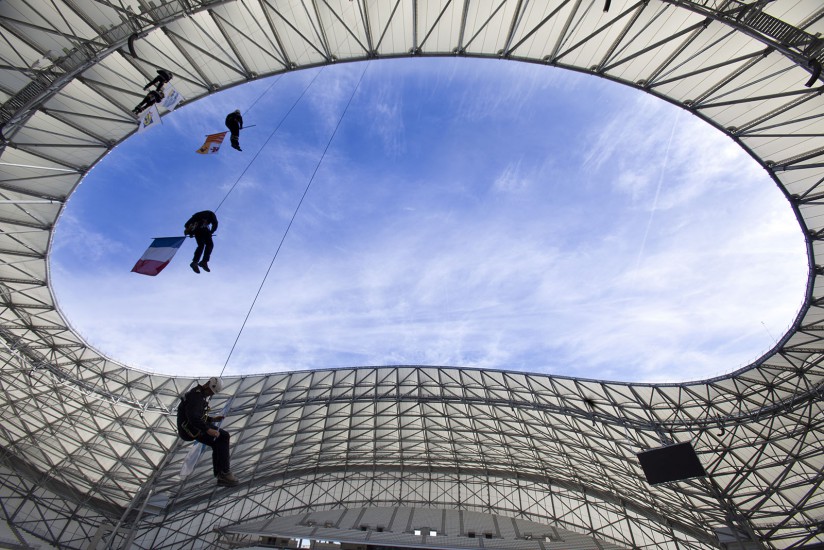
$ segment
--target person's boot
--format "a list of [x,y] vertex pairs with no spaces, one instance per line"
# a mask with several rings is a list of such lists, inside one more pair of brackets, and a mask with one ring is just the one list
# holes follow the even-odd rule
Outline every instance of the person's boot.
[[236,486],[239,482],[236,476],[230,472],[224,472],[217,475],[217,484],[220,486],[224,486],[231,487]]
[[210,272],[210,269],[206,260],[204,260],[198,263],[201,268],[207,272]]
[[198,264],[194,261],[190,263],[190,266],[194,272],[199,274],[200,273],[200,269],[198,268]]

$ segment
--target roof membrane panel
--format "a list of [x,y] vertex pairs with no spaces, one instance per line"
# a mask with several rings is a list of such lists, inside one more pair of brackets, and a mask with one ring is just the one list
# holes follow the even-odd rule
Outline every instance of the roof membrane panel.
[[[822,515],[821,360],[824,345],[819,270],[811,270],[811,291],[796,325],[757,363],[712,380],[680,384],[629,384],[456,367],[369,367],[226,378],[226,394],[212,401],[217,408],[234,398],[227,420],[243,486],[215,492],[206,456],[188,479],[179,470],[192,445],[177,443],[174,416],[179,394],[196,382],[189,378],[148,374],[108,360],[72,331],[54,302],[48,279],[48,245],[62,206],[83,174],[138,126],[130,113],[158,66],[174,72],[174,85],[188,101],[273,72],[335,61],[407,55],[501,55],[598,74],[645,89],[696,113],[742,142],[787,194],[803,228],[817,232],[824,223],[824,208],[818,202],[824,175],[824,104],[818,83],[805,87],[813,72],[792,38],[813,36],[824,24],[818,2],[786,0],[745,4],[804,30],[776,24],[759,35],[750,16],[734,21],[718,10],[744,6],[736,1],[629,1],[571,0],[565,2],[362,0],[109,2],[57,0],[45,3],[1,2],[0,19],[6,41],[0,47],[0,122],[6,140],[0,146],[0,193],[13,203],[0,205],[1,397],[13,415],[0,432],[5,461],[1,481],[5,518],[29,536],[70,548],[84,548],[102,523],[122,523],[112,546],[123,546],[131,535],[138,548],[207,547],[227,542],[227,529],[252,514],[264,518],[384,502],[529,517],[596,537],[601,548],[709,548],[717,546],[715,528],[736,528],[772,550],[824,541],[816,528]],[[713,478],[648,486],[635,454],[639,451],[690,440]],[[138,515],[149,489],[169,500],[162,513]],[[821,264],[817,235],[807,234],[811,265]],[[133,58],[124,31],[134,29]],[[735,520],[725,526],[725,508]],[[455,546],[470,541],[456,534]]]
[[399,55],[409,52],[413,46],[411,30],[413,26],[412,7],[409,3],[396,2],[382,2],[378,0],[372,0],[366,2],[373,39],[373,47],[377,55]]
[[[503,48],[509,30],[508,25],[515,16],[516,4],[511,2],[502,2],[475,3],[468,3],[464,27],[462,31],[461,42],[455,46],[468,53],[497,52]],[[536,5],[536,3],[531,3],[524,8],[529,11],[543,9],[543,5]]]

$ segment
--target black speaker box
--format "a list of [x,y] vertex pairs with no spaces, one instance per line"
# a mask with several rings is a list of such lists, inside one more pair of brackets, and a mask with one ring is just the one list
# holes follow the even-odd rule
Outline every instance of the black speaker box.
[[706,473],[690,442],[685,442],[666,446],[642,452],[637,455],[648,482],[652,485],[697,477],[705,476]]

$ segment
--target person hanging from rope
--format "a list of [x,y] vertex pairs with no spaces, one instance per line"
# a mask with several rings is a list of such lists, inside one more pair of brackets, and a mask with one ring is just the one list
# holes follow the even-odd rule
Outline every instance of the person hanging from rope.
[[163,99],[164,95],[162,91],[156,90],[150,90],[147,94],[137,106],[133,109],[133,113],[136,115],[155,104],[160,103]]
[[231,131],[231,147],[241,152],[242,150],[239,145],[239,132],[243,127],[243,119],[240,110],[236,110],[226,116],[225,123],[226,127]]
[[173,75],[172,73],[162,68],[157,68],[157,76],[143,87],[143,91],[153,86],[156,86],[156,90],[160,91],[166,83],[167,83],[172,79]]
[[213,241],[212,236],[218,228],[218,221],[214,212],[207,210],[193,214],[189,220],[184,224],[184,235],[195,238],[197,243],[193,259],[190,266],[195,273],[201,273],[199,268],[203,268],[207,272],[211,272],[208,264],[213,248]]
[[209,399],[214,395],[222,391],[222,381],[218,378],[212,377],[204,384],[196,386],[184,395],[178,407],[177,414],[177,427],[179,436],[185,441],[197,441],[212,448],[213,473],[217,480],[217,485],[230,487],[238,484],[238,478],[230,471],[230,434],[225,430],[218,428],[215,423],[223,420],[224,416],[209,416]]

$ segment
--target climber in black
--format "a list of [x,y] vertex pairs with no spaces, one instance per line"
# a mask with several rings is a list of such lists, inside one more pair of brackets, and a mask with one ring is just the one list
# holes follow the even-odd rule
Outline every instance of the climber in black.
[[222,390],[222,383],[220,379],[212,377],[205,384],[196,386],[184,395],[177,411],[177,427],[179,436],[186,441],[197,441],[212,448],[213,473],[217,479],[217,484],[223,486],[234,486],[238,484],[238,478],[231,473],[229,452],[230,442],[230,434],[225,430],[218,428],[214,423],[222,421],[224,416],[209,416],[208,398]]
[[243,119],[240,110],[236,110],[226,116],[225,123],[226,127],[231,131],[231,146],[238,151],[242,151],[239,145],[239,132],[243,127]]
[[218,229],[218,221],[216,216],[213,211],[206,210],[194,214],[186,223],[184,227],[184,235],[195,238],[197,243],[193,259],[190,266],[195,273],[201,273],[199,268],[203,268],[207,272],[211,272],[208,265],[213,247],[212,235]]
[[163,69],[157,69],[157,76],[143,87],[143,90],[146,90],[152,86],[155,85],[158,91],[162,89],[164,85],[170,81],[173,76],[170,72]]
[[133,113],[136,115],[155,104],[159,103],[163,100],[164,94],[160,91],[154,90],[150,90],[147,94],[139,104],[133,109]]

